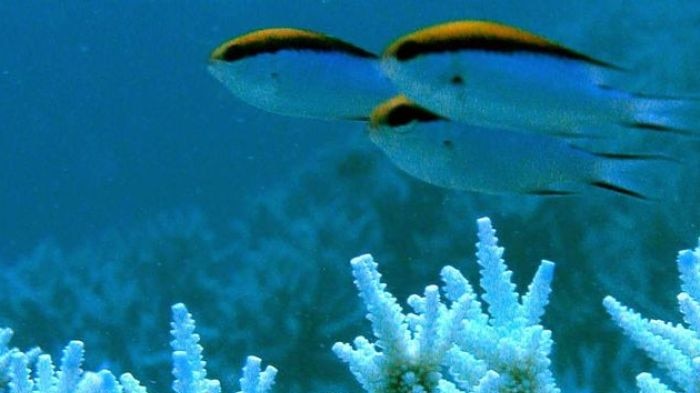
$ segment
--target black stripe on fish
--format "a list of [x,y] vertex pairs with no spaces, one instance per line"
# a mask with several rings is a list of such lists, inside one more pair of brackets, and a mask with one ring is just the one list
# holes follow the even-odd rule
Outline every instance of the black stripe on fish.
[[403,43],[396,49],[395,58],[400,61],[405,61],[413,59],[419,56],[432,53],[451,52],[455,52],[463,50],[470,50],[505,53],[526,52],[536,54],[541,54],[550,55],[566,59],[584,61],[599,66],[610,68],[618,68],[610,64],[571,50],[563,47],[555,46],[547,46],[509,39],[504,39],[496,37],[491,37],[484,36],[480,37],[472,37],[468,39],[448,39],[429,42],[418,42],[410,40]]
[[510,26],[494,22],[484,21],[466,20],[445,23],[422,29],[396,40],[385,52],[384,56],[389,56],[401,61],[407,61],[425,54],[451,52],[467,50],[507,53],[523,52],[548,55],[566,59],[582,61],[599,66],[615,69],[620,69],[616,66],[569,49],[532,33]]
[[426,122],[447,119],[417,105],[402,95],[398,95],[378,105],[373,111],[370,117],[370,128],[376,128],[383,125],[384,126],[396,127],[405,125],[415,121]]
[[588,152],[595,156],[605,158],[623,160],[657,160],[678,163],[682,162],[672,157],[667,156],[658,154],[635,154],[619,153],[597,152]]
[[219,46],[211,55],[211,59],[231,62],[263,54],[268,54],[286,50],[306,50],[320,52],[339,52],[362,58],[377,59],[375,54],[339,39],[311,31],[288,28],[274,28],[255,31],[231,40]]
[[666,133],[682,135],[694,135],[695,133],[689,130],[682,129],[669,126],[657,123],[648,122],[642,121],[634,121],[630,122],[622,123],[625,127],[647,131]]
[[593,181],[589,183],[596,187],[624,195],[642,200],[650,200],[646,196],[632,190],[628,189],[603,181]]
[[440,120],[444,120],[444,118],[416,105],[406,104],[399,104],[389,111],[383,121],[384,124],[392,127],[396,127],[408,124],[415,121],[426,122]]

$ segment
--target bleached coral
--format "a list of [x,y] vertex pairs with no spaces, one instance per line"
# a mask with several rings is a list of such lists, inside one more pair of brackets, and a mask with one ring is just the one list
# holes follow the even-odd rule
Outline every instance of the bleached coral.
[[[349,365],[352,373],[368,393],[560,393],[550,370],[551,334],[540,323],[549,299],[554,267],[552,262],[542,261],[526,293],[519,296],[509,270],[502,258],[503,253],[489,219],[478,219],[477,261],[480,267],[481,297],[459,270],[448,265],[441,270],[442,288],[432,285],[427,286],[422,296],[412,294],[407,301],[413,312],[406,312],[381,280],[377,264],[369,254],[351,260],[355,283],[366,306],[376,341],[360,336],[352,344],[336,343],[332,350]],[[678,262],[683,292],[677,297],[688,327],[643,318],[611,297],[604,299],[607,309],[633,340],[668,371],[670,379],[684,392],[696,393],[700,392],[700,245],[694,251],[681,251]],[[110,371],[82,371],[84,354],[82,341],[73,341],[65,348],[60,366],[56,369],[49,355],[33,350],[25,352],[9,347],[11,329],[0,330],[0,377],[10,381],[9,388],[0,385],[1,393],[147,393],[145,388],[131,374],[125,373],[118,378]],[[174,382],[172,386],[175,393],[222,393],[220,381],[208,377],[199,335],[195,331],[195,322],[183,303],[172,306],[171,340]],[[249,356],[243,369],[239,393],[271,393],[278,370],[270,366],[262,370],[260,358]],[[641,393],[674,393],[662,382],[646,372],[636,377]]]
[[[639,347],[643,349],[657,364],[666,370],[670,380],[686,393],[697,393],[700,389],[700,245],[694,251],[690,250],[680,251],[677,261],[682,291],[677,297],[680,310],[688,327],[658,320],[651,320],[644,318],[638,313],[623,305],[611,296],[607,296],[603,303],[614,320],[635,343]],[[642,373],[637,376],[637,385],[642,393],[672,393],[671,389],[649,373]]]
[[30,357],[18,350],[12,352],[10,362],[10,368],[8,373],[11,379],[9,393],[145,393],[145,390],[131,374],[127,373],[123,374],[118,382],[110,370],[102,370],[98,372],[84,372],[81,368],[84,356],[84,347],[81,341],[72,341],[65,347],[61,361],[60,367],[57,371],[49,354],[40,354],[35,365],[35,377],[31,378]]
[[264,371],[261,368],[261,359],[254,356],[248,356],[246,360],[246,364],[243,369],[243,374],[239,381],[241,389],[240,393],[267,393],[271,391],[271,389],[275,382],[275,378],[277,373],[277,369],[271,366],[267,366]]
[[[0,297],[4,300],[0,318],[2,324],[26,327],[13,338],[21,346],[37,344],[49,351],[59,351],[67,340],[77,335],[90,350],[86,355],[85,364],[95,367],[105,363],[122,370],[133,369],[144,370],[166,390],[169,379],[167,368],[170,361],[167,351],[153,351],[153,342],[163,349],[167,348],[168,333],[163,328],[169,321],[167,308],[176,297],[198,307],[197,299],[218,299],[224,287],[210,277],[223,277],[231,268],[231,262],[221,263],[217,258],[216,245],[207,222],[197,211],[165,215],[127,231],[111,231],[103,234],[95,241],[70,252],[64,252],[49,244],[38,247],[30,257],[6,264],[0,273]],[[200,317],[203,321],[227,319],[222,323],[231,323],[233,313],[213,315],[217,311],[207,308],[202,310]]]
[[[220,380],[207,378],[206,363],[203,357],[203,348],[199,343],[200,337],[195,331],[195,322],[184,304],[179,303],[172,306],[171,334],[174,338],[171,342],[173,363],[173,374],[175,378],[172,389],[177,393],[222,393]],[[239,381],[241,390],[237,393],[269,393],[275,382],[277,369],[269,365],[262,371],[261,366],[261,359],[254,356],[248,356]]]
[[207,379],[206,364],[202,356],[203,348],[199,343],[200,337],[195,331],[195,323],[184,304],[179,303],[172,306],[171,334],[174,338],[171,342],[173,366],[173,374],[175,378],[172,389],[177,393],[221,393],[220,381]]
[[[488,219],[480,219],[479,224],[478,256],[489,314],[484,311],[472,287],[457,269],[447,266],[442,270],[443,290],[433,285],[427,286],[423,296],[412,295],[408,301],[414,313],[404,314],[402,308],[381,282],[376,264],[368,254],[352,260],[353,273],[362,298],[367,304],[377,343],[372,343],[362,337],[355,339],[355,348],[337,342],[333,349],[343,359],[350,363],[350,368],[368,392],[517,392],[557,392],[549,368],[548,357],[551,345],[548,332],[538,324],[547,302],[553,267],[551,262],[543,262],[535,276],[527,294],[520,299],[510,279],[512,274],[501,259],[503,249],[497,246],[497,239]],[[83,342],[71,341],[64,351],[60,366],[57,371],[49,355],[42,354],[34,361],[36,350],[25,353],[8,347],[11,330],[2,330],[0,360],[8,363],[3,375],[10,378],[9,393],[146,393],[146,389],[131,374],[125,373],[118,380],[111,371],[87,372],[82,370],[84,355]],[[199,335],[195,331],[195,322],[183,303],[172,306],[171,340],[174,382],[173,390],[178,393],[221,393],[219,380],[208,378]],[[269,366],[262,370],[260,358],[249,356],[240,381],[241,393],[269,393],[274,383],[277,370]]]
[[511,274],[501,257],[504,249],[497,246],[497,239],[488,217],[477,221],[479,227],[478,262],[481,267],[481,285],[484,290],[482,298],[488,305],[488,313],[484,312],[470,284],[457,269],[446,265],[442,272],[444,303],[437,287],[433,285],[426,287],[424,297],[412,296],[407,300],[415,313],[405,314],[395,298],[388,292],[377,269],[377,264],[369,254],[351,260],[355,282],[366,305],[376,342],[371,342],[362,336],[356,338],[352,344],[336,343],[333,348],[337,355],[349,364],[351,370],[365,390],[371,393],[406,392],[558,392],[550,369],[551,333],[538,324],[548,300],[554,264],[543,260],[527,293],[520,299],[511,280]]
[[[40,354],[34,363],[37,350],[24,353],[15,348],[7,350],[7,344],[11,335],[10,329],[3,329],[0,333],[0,360],[7,363],[6,369],[0,370],[1,375],[10,379],[9,393],[147,393],[147,389],[130,373],[123,373],[118,380],[110,370],[101,370],[97,372],[86,371],[82,369],[84,358],[84,344],[80,341],[71,341],[63,351],[60,367],[56,370],[49,354]],[[203,349],[199,344],[199,336],[195,331],[195,323],[184,304],[179,303],[172,306],[172,351],[174,383],[173,390],[178,393],[221,393],[220,381],[214,379],[208,379],[202,354]],[[248,356],[240,381],[241,393],[269,393],[273,385],[277,371],[274,367],[268,366],[261,371],[261,360],[253,356]],[[2,392],[9,391],[1,388]]]

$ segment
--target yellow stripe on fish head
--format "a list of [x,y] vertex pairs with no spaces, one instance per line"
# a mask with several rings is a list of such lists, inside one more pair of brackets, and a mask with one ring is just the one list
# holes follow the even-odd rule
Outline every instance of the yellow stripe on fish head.
[[580,53],[571,50],[540,36],[514,27],[494,22],[466,20],[449,22],[425,28],[406,35],[393,42],[384,52],[383,58],[393,58],[399,61],[407,61],[420,56],[433,53],[444,53],[468,50],[497,52],[501,53],[524,52],[543,54],[577,60],[582,60],[601,65],[607,65]]
[[398,95],[378,105],[373,111],[370,117],[370,129],[375,130],[382,126],[391,127],[397,127],[405,125],[415,121],[425,122],[430,121],[440,120],[444,118],[429,111],[419,106],[411,101],[403,95]]
[[285,50],[308,50],[320,52],[338,52],[364,58],[376,58],[376,55],[363,49],[341,40],[318,32],[293,28],[270,28],[253,31],[227,41],[216,48],[210,55],[211,60],[231,62],[266,53],[273,53]]

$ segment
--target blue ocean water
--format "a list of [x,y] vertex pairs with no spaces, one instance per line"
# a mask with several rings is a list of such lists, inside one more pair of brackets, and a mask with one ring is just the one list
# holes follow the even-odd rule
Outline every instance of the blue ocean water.
[[[612,392],[611,377],[627,388],[637,373],[651,366],[625,341],[600,307],[602,296],[610,292],[649,315],[678,321],[674,303],[676,289],[675,251],[694,246],[700,231],[699,155],[692,149],[680,150],[687,163],[676,199],[652,205],[603,195],[544,199],[512,195],[495,197],[438,189],[408,177],[386,162],[366,138],[363,124],[289,118],[266,113],[239,102],[205,71],[209,51],[228,38],[262,27],[291,26],[326,32],[378,53],[396,36],[429,24],[460,18],[497,20],[535,31],[587,53],[628,66],[636,76],[624,81],[633,90],[665,94],[696,94],[700,91],[698,22],[700,9],[693,1],[664,2],[444,1],[435,4],[418,1],[259,1],[133,1],[100,3],[0,2],[0,147],[0,258],[6,283],[0,324],[14,328],[17,346],[39,345],[54,355],[72,337],[87,342],[87,368],[109,367],[119,371],[129,370],[159,390],[169,388],[168,320],[170,304],[184,300],[197,319],[211,370],[232,390],[244,355],[255,352],[281,369],[280,390],[361,390],[329,349],[333,342],[368,333],[346,261],[367,251],[378,258],[392,290],[402,300],[434,281],[442,264],[459,264],[473,279],[478,273],[473,261],[474,219],[488,214],[497,225],[518,285],[527,283],[541,257],[558,261],[552,304],[544,322],[555,338],[554,367],[564,387]],[[600,358],[612,358],[606,366],[597,365]]]

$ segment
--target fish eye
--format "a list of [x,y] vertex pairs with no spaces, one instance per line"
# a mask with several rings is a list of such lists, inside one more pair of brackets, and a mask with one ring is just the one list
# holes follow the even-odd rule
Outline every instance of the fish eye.
[[454,85],[455,86],[463,85],[464,84],[464,80],[461,75],[457,74],[455,74],[450,80],[450,84]]

